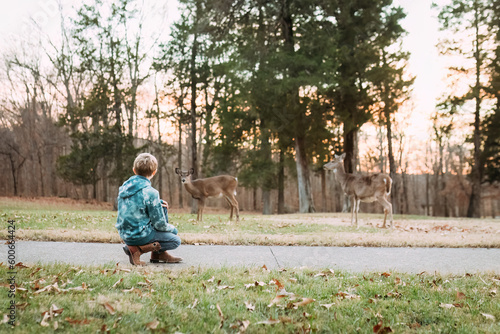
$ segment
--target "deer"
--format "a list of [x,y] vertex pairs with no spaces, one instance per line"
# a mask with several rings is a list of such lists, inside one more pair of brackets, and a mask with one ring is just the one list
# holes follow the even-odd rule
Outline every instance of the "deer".
[[333,170],[337,179],[340,183],[342,189],[346,195],[350,198],[352,203],[351,225],[354,225],[354,215],[357,229],[359,227],[357,214],[358,214],[360,202],[371,202],[378,201],[383,207],[385,212],[383,227],[386,228],[387,215],[390,214],[390,227],[394,228],[393,220],[392,205],[388,200],[391,190],[392,184],[392,180],[389,175],[382,173],[377,173],[365,175],[346,173],[344,167],[344,159],[347,153],[344,153],[340,156],[335,154],[333,159],[322,167],[326,170]]
[[198,205],[197,220],[198,222],[202,221],[203,210],[205,205],[205,200],[210,197],[225,197],[231,208],[229,221],[233,219],[233,208],[235,211],[236,217],[236,221],[239,221],[239,205],[235,197],[237,193],[236,190],[238,183],[238,179],[235,177],[227,175],[223,175],[206,178],[191,180],[191,176],[194,172],[193,168],[187,171],[182,171],[178,168],[175,168],[175,173],[180,176],[186,190],[191,194],[193,198],[198,200]]

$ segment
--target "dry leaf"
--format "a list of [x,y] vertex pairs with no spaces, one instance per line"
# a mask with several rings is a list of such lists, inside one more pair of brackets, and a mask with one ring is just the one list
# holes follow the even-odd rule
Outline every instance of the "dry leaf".
[[156,319],[151,322],[150,322],[145,325],[146,329],[148,329],[153,330],[157,328],[157,326],[161,323]]
[[262,269],[268,271],[268,269],[266,265],[264,265],[263,264]]
[[457,291],[456,298],[457,300],[461,300],[466,298],[465,294],[461,292]]
[[454,304],[450,304],[440,303],[439,307],[447,309],[455,308],[455,305]]
[[102,304],[108,312],[112,315],[114,315],[116,312],[114,308],[107,302],[106,302]]
[[392,276],[391,275],[391,273],[389,273],[385,272],[380,275],[386,277]]
[[271,307],[276,304],[280,302],[285,296],[286,295],[277,295],[270,303],[270,304],[266,306]]
[[234,286],[227,286],[223,285],[225,286],[218,286],[217,289],[221,290],[230,289],[234,289]]
[[302,298],[302,301],[294,303],[293,302],[293,307],[294,309],[298,309],[298,307],[307,305],[311,303],[315,302],[315,299],[309,298]]
[[269,320],[263,321],[257,323],[255,324],[259,324],[272,325],[277,324],[281,322],[280,320],[270,318]]
[[195,299],[192,305],[188,306],[188,308],[193,309],[195,308],[198,303],[198,299]]
[[90,323],[90,320],[88,319],[82,319],[84,320],[77,319],[73,319],[69,317],[66,317],[65,320],[66,321],[71,324],[74,325],[85,325]]
[[495,316],[494,316],[490,314],[482,313],[480,314],[486,318],[486,319],[494,321],[496,320]]
[[270,283],[270,284],[274,284],[277,285],[277,289],[281,290],[284,289],[284,285],[281,283],[276,279],[272,279]]
[[118,285],[122,283],[124,279],[122,278],[120,278],[117,282],[113,284],[112,288],[114,288]]
[[389,327],[383,327],[383,323],[382,320],[380,320],[377,325],[376,324],[373,328],[373,333],[379,334],[383,334],[392,332],[392,329]]
[[50,324],[46,321],[49,320],[50,320],[50,316],[48,312],[45,312],[42,320],[40,323],[40,325],[44,327],[48,327],[49,325]]
[[219,314],[221,321],[219,329],[223,327],[224,321],[224,316],[222,311],[219,305],[220,304],[216,304],[216,307],[219,313]]
[[249,302],[245,302],[247,301],[244,302],[247,309],[248,310],[253,312],[255,309],[255,305],[253,305]]
[[357,299],[361,297],[358,295],[353,294],[345,292],[339,291],[336,295],[336,296],[341,298],[342,299]]
[[332,304],[320,304],[320,306],[325,307],[327,309],[331,308],[334,304],[335,306],[335,303],[330,303]]

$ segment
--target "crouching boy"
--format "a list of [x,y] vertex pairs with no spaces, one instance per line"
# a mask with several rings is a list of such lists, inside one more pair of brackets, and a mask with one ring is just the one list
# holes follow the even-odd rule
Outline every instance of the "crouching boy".
[[183,259],[172,255],[166,251],[176,249],[181,243],[177,229],[172,225],[168,223],[168,203],[160,199],[158,191],[151,186],[151,180],[157,171],[158,163],[155,157],[148,153],[141,153],[134,161],[133,171],[135,175],[129,178],[119,189],[117,222],[115,226],[126,245],[123,249],[129,257],[131,265],[145,265],[139,258],[143,253],[152,252],[150,262],[155,263],[161,262],[168,263],[177,263]]

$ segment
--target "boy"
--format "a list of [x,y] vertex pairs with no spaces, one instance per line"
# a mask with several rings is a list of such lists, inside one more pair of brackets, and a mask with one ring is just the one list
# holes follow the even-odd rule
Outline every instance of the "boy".
[[158,163],[155,157],[148,153],[141,153],[134,161],[133,171],[135,175],[128,179],[119,189],[117,222],[115,226],[127,246],[123,248],[133,265],[145,265],[140,260],[140,254],[152,251],[150,262],[155,263],[161,262],[172,263],[179,263],[183,259],[171,255],[166,251],[177,248],[181,243],[177,229],[172,225],[168,223],[168,203],[160,199],[158,191],[152,187],[150,181],[157,171]]

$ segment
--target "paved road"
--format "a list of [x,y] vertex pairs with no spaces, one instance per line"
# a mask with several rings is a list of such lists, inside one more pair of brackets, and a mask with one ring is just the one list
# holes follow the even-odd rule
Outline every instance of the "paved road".
[[[429,273],[456,274],[487,272],[500,273],[500,249],[467,248],[379,248],[357,247],[313,247],[291,246],[249,246],[183,245],[171,254],[185,258],[182,264],[147,264],[151,266],[160,266],[170,270],[192,267],[251,266],[261,266],[266,265],[268,269],[302,267],[344,270],[354,272],[377,271],[392,271],[412,273],[420,273],[425,271]],[[123,251],[121,244],[51,242],[20,241],[16,242],[16,261],[26,263],[68,263],[78,265],[98,265],[119,263],[129,265],[128,258]],[[3,255],[0,261],[6,263],[7,253],[7,245],[2,241]],[[149,254],[144,254],[141,259],[148,262]]]

